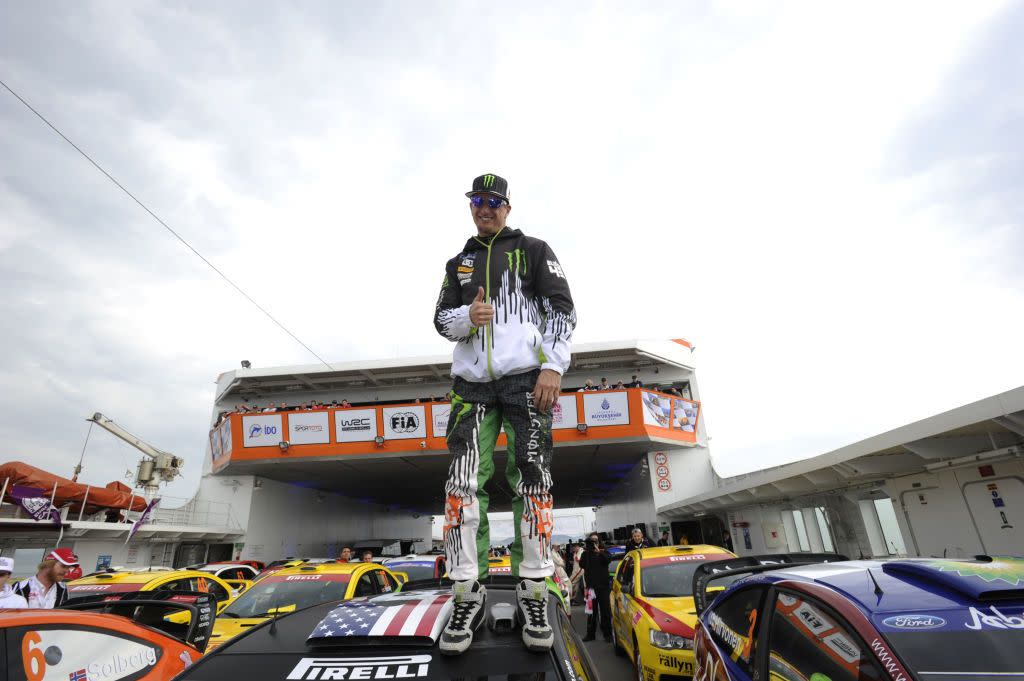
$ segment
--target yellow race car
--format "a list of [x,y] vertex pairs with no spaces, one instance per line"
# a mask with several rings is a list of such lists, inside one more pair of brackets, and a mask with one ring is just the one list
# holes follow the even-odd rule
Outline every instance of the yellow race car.
[[611,601],[613,645],[617,654],[628,654],[634,661],[637,677],[643,681],[660,681],[694,676],[694,629],[697,620],[692,593],[693,574],[697,565],[703,562],[732,558],[734,554],[722,548],[709,545],[692,545],[640,549],[628,552],[619,565],[612,583]]
[[197,591],[211,593],[218,604],[218,611],[227,605],[234,597],[234,589],[228,582],[212,574],[195,570],[118,570],[98,573],[72,581],[67,584],[69,598],[88,595],[105,594],[139,591]]
[[350,562],[341,563],[304,564],[281,569],[260,579],[219,614],[215,622],[207,651],[213,650],[240,633],[278,614],[283,614],[321,603],[399,591],[408,578],[405,573],[392,571],[377,563]]

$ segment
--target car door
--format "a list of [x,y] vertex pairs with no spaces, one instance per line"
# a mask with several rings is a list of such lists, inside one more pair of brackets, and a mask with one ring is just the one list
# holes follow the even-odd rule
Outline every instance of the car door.
[[[694,681],[712,681],[719,677],[719,669],[726,668],[728,678],[738,681],[750,679],[763,679],[763,675],[756,674],[761,626],[767,593],[767,587],[763,585],[753,585],[733,592],[721,600],[716,601],[714,608],[704,614],[700,631],[695,642],[695,664]],[[817,677],[814,681],[826,681]]]
[[875,661],[870,649],[841,616],[822,602],[798,591],[778,590],[773,597],[773,606],[767,640],[767,653],[768,677],[773,681],[873,681],[887,678]]
[[628,555],[621,562],[612,583],[611,607],[612,613],[612,626],[619,642],[631,646],[632,638],[631,634],[632,624],[629,616],[630,608],[635,587],[635,569],[636,563],[632,555]]
[[349,589],[349,598],[355,598],[371,596],[379,592],[378,584],[370,569],[364,569],[354,574]]

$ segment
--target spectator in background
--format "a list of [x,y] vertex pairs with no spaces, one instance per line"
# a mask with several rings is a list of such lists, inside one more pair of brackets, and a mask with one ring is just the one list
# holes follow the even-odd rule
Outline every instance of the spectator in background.
[[684,546],[689,545],[688,537],[686,534],[682,534],[679,538],[677,545]]
[[632,380],[626,387],[633,388],[643,388],[643,383],[639,380],[637,375],[632,375]]
[[626,551],[645,548],[649,548],[652,546],[651,542],[647,539],[642,528],[638,526],[633,528],[630,539],[626,542]]
[[567,604],[571,603],[572,591],[572,584],[566,571],[566,563],[563,557],[561,548],[558,544],[553,544],[552,549],[552,557],[555,567],[554,580],[560,588],[565,598]]
[[579,561],[584,574],[586,588],[589,592],[586,598],[591,599],[587,621],[587,632],[582,641],[594,641],[598,622],[605,640],[611,640],[610,593],[609,557],[597,533],[591,533],[586,540],[585,549]]
[[9,581],[14,569],[14,562],[12,558],[8,557],[0,557],[0,609],[29,608],[25,598],[14,590]]
[[14,591],[23,597],[27,602],[27,607],[33,609],[49,609],[60,607],[67,599],[67,587],[62,583],[70,567],[79,565],[77,557],[70,548],[57,548],[47,554],[39,565],[37,574],[20,582],[14,587]]
[[678,389],[673,386],[670,386],[662,392],[678,397],[682,397],[682,396]]
[[722,542],[721,546],[731,552],[733,552],[733,543],[730,531],[724,531],[723,536]]
[[268,403],[267,407],[262,410],[262,413],[273,413],[277,411],[275,405],[271,402],[272,403]]
[[623,389],[626,387],[620,379],[614,387],[616,389]]
[[600,384],[598,388],[600,390],[608,390],[611,388],[606,377],[602,377]]
[[280,402],[278,409],[278,411],[286,411],[289,409],[288,408],[285,402]]
[[671,544],[670,539],[670,535],[668,531],[664,531],[661,536],[657,544],[660,547],[668,546]]
[[342,548],[337,562],[342,563],[348,563],[352,561],[353,550],[352,547],[348,545],[344,545]]
[[581,392],[595,390],[598,389],[595,387],[592,379],[587,379],[584,386],[577,391]]
[[348,408],[352,406],[348,400],[346,399],[342,399],[341,403],[341,407],[344,408]]
[[369,563],[373,562],[373,554],[372,550],[368,549],[364,549],[361,553],[361,562],[365,563]]

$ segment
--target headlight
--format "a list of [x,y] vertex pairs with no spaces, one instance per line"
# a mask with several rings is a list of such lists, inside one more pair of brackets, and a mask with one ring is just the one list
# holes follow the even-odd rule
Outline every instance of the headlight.
[[652,630],[649,631],[650,638],[650,642],[653,646],[661,649],[672,650],[680,649],[685,650],[693,650],[693,640],[661,631]]

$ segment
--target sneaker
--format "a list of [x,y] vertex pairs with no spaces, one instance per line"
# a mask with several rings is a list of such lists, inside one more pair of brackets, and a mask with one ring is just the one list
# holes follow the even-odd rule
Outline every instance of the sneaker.
[[548,590],[545,580],[534,580],[522,579],[517,586],[517,619],[522,625],[522,637],[525,645],[528,650],[539,652],[545,652],[551,649],[554,637],[552,629],[547,618],[547,606]]
[[452,614],[440,638],[439,649],[443,654],[454,655],[460,654],[466,650],[472,642],[474,630],[479,627],[484,618],[486,598],[486,589],[475,580],[456,581],[453,586],[454,605]]

